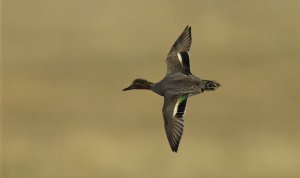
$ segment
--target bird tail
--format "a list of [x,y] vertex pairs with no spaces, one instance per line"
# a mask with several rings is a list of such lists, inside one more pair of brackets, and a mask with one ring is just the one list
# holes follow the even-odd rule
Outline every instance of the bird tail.
[[212,91],[217,89],[217,88],[221,86],[218,82],[209,80],[203,80],[204,82],[204,91]]

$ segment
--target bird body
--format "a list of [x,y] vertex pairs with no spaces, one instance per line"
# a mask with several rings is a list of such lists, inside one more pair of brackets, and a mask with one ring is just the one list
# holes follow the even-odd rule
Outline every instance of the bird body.
[[167,137],[171,148],[173,152],[177,152],[181,138],[183,133],[184,123],[184,116],[186,108],[188,97],[207,91],[211,91],[216,89],[221,85],[217,82],[212,80],[203,80],[193,75],[190,70],[189,53],[190,48],[192,39],[191,36],[191,27],[187,26],[185,29],[173,45],[168,55],[166,60],[167,66],[167,73],[165,77],[159,82],[155,83],[150,82],[144,79],[135,79],[129,87],[122,90],[124,91],[134,89],[144,89],[151,90],[156,93],[164,97],[164,102],[162,112],[163,112],[164,124]]
[[175,74],[170,74],[165,76],[161,81],[152,85],[151,89],[156,93],[164,97],[166,93],[178,95],[189,95],[189,96],[201,93],[202,92],[201,83],[201,79],[193,75],[188,75],[181,73],[173,73]]

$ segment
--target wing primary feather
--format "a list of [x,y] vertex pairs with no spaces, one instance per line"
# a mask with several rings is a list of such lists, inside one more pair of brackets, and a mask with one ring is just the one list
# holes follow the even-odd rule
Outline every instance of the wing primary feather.
[[166,60],[167,66],[167,74],[181,72],[188,75],[189,74],[191,74],[190,70],[189,61],[189,55],[188,53],[190,49],[192,40],[191,31],[191,27],[189,26],[187,26],[175,42],[172,46]]
[[170,95],[166,95],[165,98],[163,110],[163,113],[165,125],[165,129],[170,146],[173,152],[177,152],[183,132],[184,124],[184,120],[183,118],[186,105],[188,96],[187,95],[179,96]]

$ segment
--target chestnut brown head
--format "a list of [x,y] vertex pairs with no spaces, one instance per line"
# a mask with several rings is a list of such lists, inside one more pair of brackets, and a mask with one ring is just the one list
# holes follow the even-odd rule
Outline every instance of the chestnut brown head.
[[150,90],[151,89],[151,85],[154,83],[148,81],[144,79],[135,79],[129,87],[123,89],[123,91],[125,91],[133,89],[146,89]]

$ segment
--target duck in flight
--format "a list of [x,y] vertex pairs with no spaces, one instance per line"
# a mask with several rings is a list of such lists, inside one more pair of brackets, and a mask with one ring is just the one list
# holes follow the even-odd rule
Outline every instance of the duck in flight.
[[184,116],[187,104],[188,97],[208,91],[212,91],[218,88],[221,85],[217,82],[212,80],[204,80],[197,77],[192,74],[190,68],[189,56],[189,52],[191,45],[192,40],[191,33],[191,27],[187,26],[179,37],[173,45],[170,51],[167,56],[166,60],[167,66],[167,74],[161,81],[157,83],[153,83],[141,78],[133,80],[132,84],[128,87],[122,90],[143,89],[150,90],[164,97],[164,102],[162,110],[164,121],[164,125],[166,134],[171,148],[173,152],[177,152],[181,138],[183,133],[184,123]]

